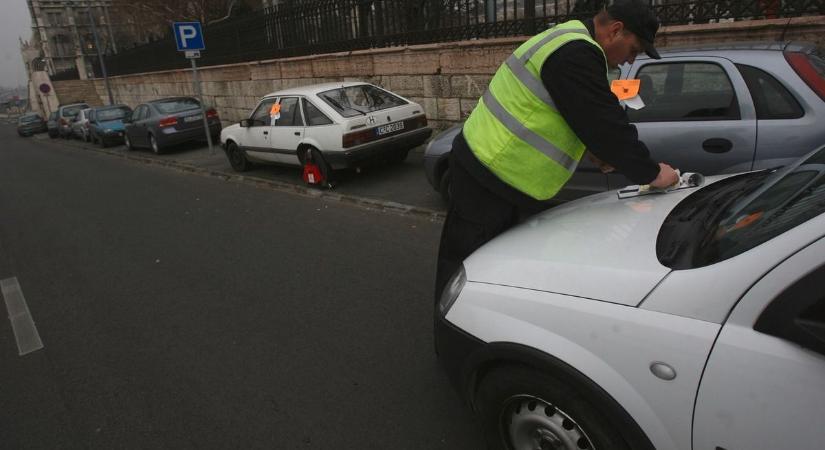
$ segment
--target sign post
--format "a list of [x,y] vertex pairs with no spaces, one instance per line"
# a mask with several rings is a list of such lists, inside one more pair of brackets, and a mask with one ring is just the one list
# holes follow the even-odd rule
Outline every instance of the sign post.
[[191,61],[194,88],[198,99],[200,103],[201,113],[210,154],[214,156],[214,149],[205,109],[202,93],[197,70],[196,59],[200,57],[200,51],[205,49],[205,44],[200,22],[175,22],[173,25],[173,30],[176,42],[177,50],[185,52],[185,57]]

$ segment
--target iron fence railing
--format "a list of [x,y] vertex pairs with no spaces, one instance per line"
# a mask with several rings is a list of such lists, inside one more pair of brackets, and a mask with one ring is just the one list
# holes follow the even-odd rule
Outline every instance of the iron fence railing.
[[[403,45],[534,34],[550,24],[576,18],[590,17],[603,6],[604,0],[310,0],[283,4],[248,13],[205,27],[206,48],[198,64],[205,66],[324,53]],[[705,23],[732,20],[778,18],[825,14],[825,0],[649,0],[663,25]],[[169,37],[106,57],[108,72],[112,75],[185,68],[189,63],[176,51],[174,39]]]

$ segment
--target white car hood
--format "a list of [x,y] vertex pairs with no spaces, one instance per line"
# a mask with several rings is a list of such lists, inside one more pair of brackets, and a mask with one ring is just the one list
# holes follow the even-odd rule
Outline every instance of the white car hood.
[[[471,255],[464,263],[468,281],[505,285],[636,306],[672,270],[659,263],[655,248],[660,227],[671,210],[682,200],[698,188],[694,188],[619,200],[615,190],[583,198],[554,208],[531,218],[522,224],[496,238]],[[724,177],[709,177],[705,185]]]

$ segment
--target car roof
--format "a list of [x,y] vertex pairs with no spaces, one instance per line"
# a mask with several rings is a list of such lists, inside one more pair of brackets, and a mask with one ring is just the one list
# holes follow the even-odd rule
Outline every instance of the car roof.
[[197,99],[193,97],[185,96],[180,96],[176,97],[170,97],[152,100],[151,100],[145,103],[152,104],[163,103],[172,101],[183,100],[193,100],[197,101]]
[[273,92],[266,95],[265,97],[272,97],[290,95],[313,95],[322,92],[338,88],[365,85],[369,85],[369,83],[348,81],[349,82],[336,82],[316,84],[297,87]]
[[[809,53],[816,49],[816,45],[808,42],[774,41],[750,41],[748,42],[713,43],[684,46],[680,46],[668,48],[660,48],[659,53],[663,58],[681,56],[730,56],[734,53],[741,52],[778,52],[789,51]],[[650,59],[649,57],[642,55],[638,59]]]

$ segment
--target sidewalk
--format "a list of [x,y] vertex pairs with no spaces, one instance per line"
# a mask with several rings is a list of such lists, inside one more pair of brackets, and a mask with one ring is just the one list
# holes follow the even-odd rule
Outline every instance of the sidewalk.
[[335,172],[339,183],[331,190],[319,189],[305,185],[301,178],[301,169],[297,167],[270,165],[259,165],[247,172],[239,173],[233,171],[221,147],[216,145],[211,154],[205,143],[191,143],[168,149],[166,154],[156,155],[147,149],[129,151],[122,145],[108,147],[104,150],[100,146],[75,140],[51,139],[45,134],[37,134],[33,139],[107,154],[149,164],[158,164],[190,172],[219,177],[229,180],[254,184],[316,197],[320,197],[352,203],[371,208],[425,216],[438,221],[443,220],[446,207],[439,194],[432,189],[426,179],[423,167],[424,145],[413,149],[404,164],[384,164],[364,169],[360,173],[350,170]]

